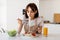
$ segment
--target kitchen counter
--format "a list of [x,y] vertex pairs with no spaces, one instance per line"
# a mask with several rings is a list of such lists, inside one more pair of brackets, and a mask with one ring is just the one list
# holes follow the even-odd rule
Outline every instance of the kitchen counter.
[[29,37],[21,35],[13,37],[9,37],[7,33],[0,33],[0,40],[60,40],[60,24],[43,24],[45,25],[43,26],[48,28],[48,37],[43,37],[45,36],[41,35],[38,37]]
[[43,24],[45,25],[43,26],[48,28],[48,33],[51,34],[60,34],[60,24]]
[[2,33],[2,35],[0,32],[0,40],[60,40],[60,35],[58,34],[49,34],[48,37],[43,37],[45,36],[41,35],[38,37],[29,37],[21,35],[13,37],[9,37],[6,33]]

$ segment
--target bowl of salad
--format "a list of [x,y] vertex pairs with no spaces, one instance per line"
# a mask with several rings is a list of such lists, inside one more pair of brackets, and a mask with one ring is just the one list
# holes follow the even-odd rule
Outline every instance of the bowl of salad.
[[16,36],[17,32],[16,30],[9,30],[8,33],[9,36],[12,37]]

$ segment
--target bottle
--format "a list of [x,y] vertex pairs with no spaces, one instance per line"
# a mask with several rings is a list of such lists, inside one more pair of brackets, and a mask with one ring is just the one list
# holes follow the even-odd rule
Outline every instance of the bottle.
[[43,34],[46,38],[48,35],[48,29],[49,28],[45,27],[43,29]]

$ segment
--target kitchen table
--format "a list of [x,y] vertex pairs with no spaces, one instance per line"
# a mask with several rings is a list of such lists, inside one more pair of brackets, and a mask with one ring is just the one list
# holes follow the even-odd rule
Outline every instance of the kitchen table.
[[38,37],[30,37],[21,35],[13,37],[8,36],[8,34],[6,33],[0,33],[0,40],[60,40],[60,35],[58,34],[50,34],[46,37],[45,37],[42,35],[41,35]]
[[60,40],[60,24],[44,24],[44,27],[48,27],[48,37],[43,37],[45,36],[41,35],[38,37],[31,37],[23,36],[22,34],[18,36],[13,37],[9,37],[7,33],[0,33],[0,40]]

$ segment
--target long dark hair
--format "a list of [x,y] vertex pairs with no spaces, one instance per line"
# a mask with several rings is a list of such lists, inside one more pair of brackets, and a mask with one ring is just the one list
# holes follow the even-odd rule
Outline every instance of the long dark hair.
[[37,18],[39,16],[38,9],[36,5],[37,4],[31,3],[30,3],[26,6],[26,10],[25,17],[28,18],[27,11],[28,7],[30,7],[34,13],[36,10],[37,12],[34,17],[35,18]]

